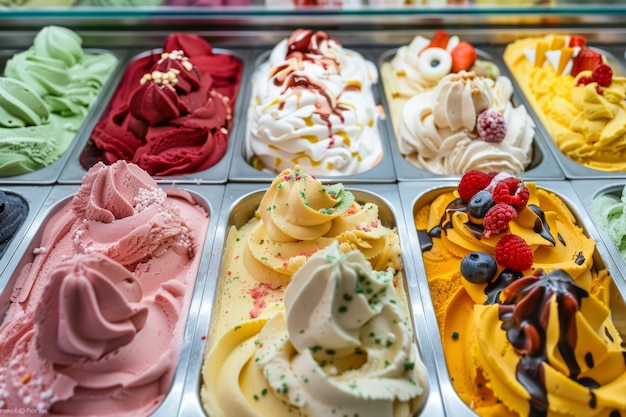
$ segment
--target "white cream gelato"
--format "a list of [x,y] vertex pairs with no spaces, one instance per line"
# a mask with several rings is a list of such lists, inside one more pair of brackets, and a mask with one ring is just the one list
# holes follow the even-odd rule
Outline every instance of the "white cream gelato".
[[275,46],[268,61],[260,66],[253,77],[253,90],[248,115],[248,130],[245,149],[246,157],[257,168],[276,173],[298,164],[311,175],[348,175],[367,171],[380,162],[383,152],[378,126],[378,114],[371,87],[379,79],[373,63],[364,59],[360,54],[345,48],[335,39],[322,32],[297,30],[288,39],[284,39]]
[[[515,174],[523,172],[532,160],[532,147],[535,125],[524,106],[514,107],[510,100],[514,90],[508,77],[500,76],[495,80],[478,76],[472,72],[462,71],[456,74],[449,74],[440,81],[435,89],[417,94],[407,102],[403,109],[397,140],[400,152],[414,165],[430,172],[446,175],[462,174],[470,170],[478,170],[487,172],[503,171]],[[503,116],[507,133],[501,142],[489,142],[481,139],[476,130],[477,117],[485,110],[496,111]]]

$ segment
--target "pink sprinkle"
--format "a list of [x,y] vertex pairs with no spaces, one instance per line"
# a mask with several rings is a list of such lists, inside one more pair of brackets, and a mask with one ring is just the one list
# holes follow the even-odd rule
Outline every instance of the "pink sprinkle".
[[201,338],[202,340],[206,340],[206,335],[202,335]]
[[286,175],[283,177],[285,181],[289,181],[291,179],[290,175]]

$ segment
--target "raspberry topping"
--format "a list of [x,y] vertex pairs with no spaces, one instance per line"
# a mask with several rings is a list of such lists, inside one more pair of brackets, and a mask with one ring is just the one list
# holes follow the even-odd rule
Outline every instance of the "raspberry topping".
[[505,121],[503,115],[496,111],[489,110],[481,112],[477,119],[477,131],[481,139],[487,142],[500,142],[506,137],[506,130]]
[[525,271],[531,268],[533,261],[533,256],[530,246],[519,236],[510,234],[502,237],[496,244],[495,249],[494,256],[498,264],[504,267],[519,271]]
[[458,191],[460,196],[465,202],[469,202],[474,195],[478,192],[484,189],[491,181],[491,175],[475,170],[471,170],[464,174],[459,183],[458,187]]
[[495,205],[488,210],[484,218],[483,225],[484,229],[482,234],[485,238],[489,238],[492,233],[499,233],[509,229],[509,222],[517,216],[517,211],[509,204],[500,203]]
[[611,67],[605,64],[601,64],[594,69],[592,73],[592,77],[600,86],[607,87],[611,84],[613,73]]
[[519,210],[525,207],[529,198],[529,190],[523,182],[514,177],[508,177],[498,182],[492,193],[493,197],[495,203],[499,203],[510,204]]

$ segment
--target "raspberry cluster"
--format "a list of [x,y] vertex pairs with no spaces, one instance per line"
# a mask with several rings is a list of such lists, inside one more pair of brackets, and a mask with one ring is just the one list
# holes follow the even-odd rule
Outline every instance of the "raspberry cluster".
[[[484,213],[482,220],[483,228],[482,235],[485,239],[508,231],[510,222],[517,216],[518,212],[524,209],[528,202],[530,195],[529,191],[524,182],[508,173],[490,174],[472,170],[463,175],[457,188],[460,198],[468,204],[468,214],[472,217],[479,217]],[[532,267],[533,257],[531,249],[521,237],[510,234],[503,234],[497,243],[494,255],[497,262],[504,267],[522,271]],[[491,198],[485,197],[485,193],[491,194]]]
[[506,137],[506,130],[505,121],[503,115],[496,111],[492,110],[487,110],[480,113],[477,119],[477,132],[481,139],[487,142],[500,142]]

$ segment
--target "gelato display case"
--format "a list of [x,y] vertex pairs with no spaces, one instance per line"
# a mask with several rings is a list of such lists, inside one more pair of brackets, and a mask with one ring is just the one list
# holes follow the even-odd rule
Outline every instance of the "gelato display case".
[[22,409],[26,415],[62,415],[219,417],[299,415],[309,417],[541,416],[554,411],[626,417],[626,220],[626,6],[622,2],[386,0],[82,0],[76,1],[0,0],[0,250],[0,414]]

